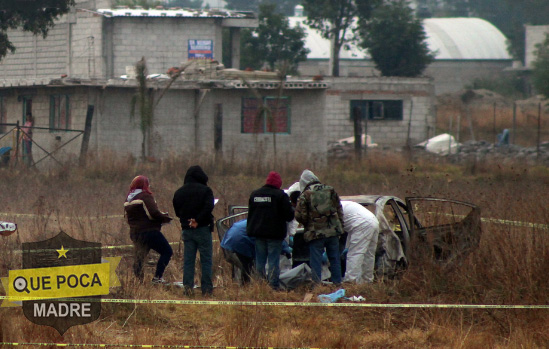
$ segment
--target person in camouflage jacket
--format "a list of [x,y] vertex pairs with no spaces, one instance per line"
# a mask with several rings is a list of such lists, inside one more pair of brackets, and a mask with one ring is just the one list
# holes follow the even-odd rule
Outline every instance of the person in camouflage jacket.
[[309,243],[310,259],[310,265],[313,272],[313,279],[317,282],[321,282],[322,255],[325,248],[330,264],[331,280],[335,284],[341,283],[341,272],[339,242],[339,236],[343,234],[343,209],[338,195],[332,187],[321,183],[311,170],[304,170],[300,179],[300,189],[302,193],[298,199],[295,215],[296,220],[304,226],[305,232],[305,240]]

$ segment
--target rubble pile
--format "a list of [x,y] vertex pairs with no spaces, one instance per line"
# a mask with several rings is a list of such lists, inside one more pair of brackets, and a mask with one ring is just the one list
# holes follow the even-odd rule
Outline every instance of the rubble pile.
[[[516,145],[499,145],[485,141],[467,141],[459,145],[456,153],[441,155],[430,152],[420,147],[412,147],[412,156],[420,158],[427,158],[433,161],[449,161],[453,163],[460,164],[469,162],[473,160],[477,161],[488,160],[503,163],[511,161],[523,161],[532,164],[539,164],[549,166],[549,142],[541,143],[538,156],[537,147],[524,147]],[[331,143],[328,148],[328,157],[331,159],[348,159],[354,156],[354,144],[343,144]],[[387,152],[400,153],[405,150],[401,148],[393,148],[385,146],[376,148],[375,152]]]
[[468,141],[461,144],[459,151],[455,154],[445,156],[451,161],[458,163],[470,160],[474,158],[477,160],[483,160],[483,159],[500,161],[513,160],[526,161],[530,163],[535,163],[549,165],[549,143],[547,142],[541,144],[539,148],[539,155],[537,147],[523,147],[516,145],[502,145],[498,146],[492,143],[484,141]]

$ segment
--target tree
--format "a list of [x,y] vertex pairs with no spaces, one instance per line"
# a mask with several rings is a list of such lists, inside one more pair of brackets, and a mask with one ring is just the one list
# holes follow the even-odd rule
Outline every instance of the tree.
[[366,21],[361,19],[360,24],[361,46],[368,50],[373,60],[383,76],[391,76],[414,77],[419,76],[434,59],[434,54],[429,51],[426,41],[426,35],[420,19],[416,18],[408,4],[407,0],[388,0],[374,11],[371,19]]
[[69,12],[70,6],[74,5],[74,0],[42,0],[26,1],[0,0],[0,60],[10,52],[15,52],[16,48],[9,39],[7,32],[10,28],[14,30],[20,27],[23,31],[32,32],[35,36],[40,34],[45,38],[48,32],[54,25],[54,20],[64,14]]
[[168,2],[168,6],[170,7],[174,7],[189,8],[198,9],[202,8],[203,2],[202,0],[169,0]]
[[537,59],[533,62],[532,81],[534,86],[536,90],[546,98],[549,99],[549,34],[546,34],[545,40],[543,43],[535,45],[537,49],[535,53]]
[[360,14],[361,20],[365,20],[369,19],[375,7],[379,5],[382,0],[303,0],[303,5],[308,18],[307,24],[311,27],[319,30],[325,38],[332,40],[332,56],[333,60],[331,69],[333,76],[339,76],[339,55],[342,45],[347,42],[353,40],[352,30],[355,18]]
[[243,31],[241,41],[241,66],[247,68],[260,69],[266,64],[272,71],[283,63],[287,63],[289,73],[296,73],[298,63],[306,60],[307,55],[310,51],[305,46],[304,38],[307,35],[302,27],[291,28],[288,19],[283,15],[275,12],[275,4],[260,4],[259,25],[256,29]]

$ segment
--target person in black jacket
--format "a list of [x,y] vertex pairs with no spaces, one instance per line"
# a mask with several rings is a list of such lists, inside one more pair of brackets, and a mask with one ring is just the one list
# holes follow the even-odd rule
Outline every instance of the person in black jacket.
[[177,217],[179,217],[182,229],[182,235],[184,242],[184,252],[183,283],[187,294],[193,294],[196,253],[199,252],[202,272],[201,281],[201,290],[203,295],[210,295],[213,293],[212,272],[212,238],[213,218],[212,211],[214,207],[214,198],[212,190],[207,185],[208,177],[200,166],[191,166],[187,172],[184,181],[184,185],[177,190],[174,194],[173,201],[173,206]]
[[[280,176],[277,172],[271,171],[268,176],[265,185],[257,190],[253,191],[249,199],[249,207],[247,225],[247,235],[251,237],[255,237],[255,255],[256,271],[262,276],[267,278],[271,287],[276,290],[280,289],[279,279],[280,269],[279,264],[282,247],[282,242],[287,233],[287,222],[292,221],[294,217],[294,210],[290,202],[288,195],[281,189],[282,181]],[[265,267],[268,259],[268,276],[265,275]]]

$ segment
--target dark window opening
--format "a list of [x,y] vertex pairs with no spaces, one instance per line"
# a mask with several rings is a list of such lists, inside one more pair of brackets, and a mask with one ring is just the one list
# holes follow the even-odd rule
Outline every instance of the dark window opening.
[[375,120],[403,120],[403,100],[352,100],[350,105],[351,109],[350,118],[353,119],[353,115],[360,115],[362,119]]

